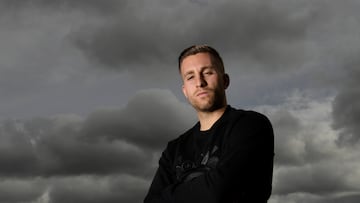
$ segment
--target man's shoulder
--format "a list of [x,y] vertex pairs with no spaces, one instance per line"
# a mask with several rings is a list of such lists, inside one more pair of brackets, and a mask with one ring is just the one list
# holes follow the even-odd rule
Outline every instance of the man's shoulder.
[[267,116],[262,113],[252,110],[239,110],[235,109],[234,108],[233,113],[237,118],[232,121],[232,126],[234,130],[234,132],[241,132],[241,134],[246,135],[258,135],[255,137],[273,137],[273,128],[271,123]]
[[247,121],[252,122],[250,121],[257,122],[269,122],[269,119],[263,114],[259,112],[252,110],[237,109],[230,106],[228,119],[230,119],[234,121],[240,120],[245,121]]
[[168,145],[172,146],[177,145],[180,143],[181,143],[188,139],[192,136],[193,136],[194,132],[198,127],[199,123],[196,123],[194,126],[184,132],[168,142]]
[[250,132],[255,132],[260,131],[269,132],[269,133],[273,131],[271,122],[270,121],[267,116],[259,112],[252,110],[247,110],[231,108],[227,118],[228,120],[228,125],[230,129],[236,129],[236,131],[245,132],[249,133]]

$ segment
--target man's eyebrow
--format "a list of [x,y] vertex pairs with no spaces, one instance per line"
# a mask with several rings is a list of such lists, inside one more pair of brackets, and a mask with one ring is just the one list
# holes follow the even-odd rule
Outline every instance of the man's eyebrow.
[[205,66],[201,68],[201,72],[202,71],[209,69],[214,69],[214,67],[210,65],[211,66]]
[[186,72],[185,71],[184,76],[186,76],[190,74],[194,74],[194,71],[192,70]]
[[[209,69],[216,69],[211,65],[207,66],[204,66],[200,68],[201,73],[202,72]],[[186,76],[190,74],[194,74],[194,70],[190,70],[186,72],[182,75],[185,76]]]

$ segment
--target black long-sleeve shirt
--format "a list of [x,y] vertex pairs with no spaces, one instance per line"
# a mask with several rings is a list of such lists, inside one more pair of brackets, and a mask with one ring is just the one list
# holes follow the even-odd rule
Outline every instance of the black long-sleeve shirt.
[[163,152],[159,162],[159,167],[156,173],[148,193],[143,203],[236,203],[254,203],[267,202],[270,196],[272,187],[273,158],[274,154],[274,139],[273,130],[270,121],[262,114],[252,111],[237,110],[228,106],[225,112],[217,122],[207,131],[200,131],[200,127],[199,123],[178,138],[168,143],[167,147]]

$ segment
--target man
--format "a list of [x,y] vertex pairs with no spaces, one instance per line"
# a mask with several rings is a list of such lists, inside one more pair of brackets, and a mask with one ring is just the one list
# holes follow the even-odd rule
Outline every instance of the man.
[[144,203],[237,203],[263,203],[267,201],[271,195],[274,148],[274,139],[272,127],[268,119],[262,114],[252,111],[236,110],[227,104],[225,91],[229,85],[229,76],[225,73],[222,59],[216,50],[206,45],[194,45],[184,50],[179,57],[179,69],[183,82],[182,90],[186,98],[196,111],[199,121],[189,130],[176,139],[169,142],[160,159],[158,168]]

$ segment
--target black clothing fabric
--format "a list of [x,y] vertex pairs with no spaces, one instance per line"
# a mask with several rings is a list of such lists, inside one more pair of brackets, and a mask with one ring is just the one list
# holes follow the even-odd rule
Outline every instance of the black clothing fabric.
[[199,122],[189,130],[174,140],[169,142],[159,161],[159,166],[144,202],[145,203],[259,203],[266,203],[270,196],[272,187],[273,162],[274,154],[274,139],[273,130],[270,121],[262,114],[252,111],[237,110],[228,106],[225,112],[214,124],[208,131],[200,131],[200,126]]

